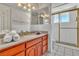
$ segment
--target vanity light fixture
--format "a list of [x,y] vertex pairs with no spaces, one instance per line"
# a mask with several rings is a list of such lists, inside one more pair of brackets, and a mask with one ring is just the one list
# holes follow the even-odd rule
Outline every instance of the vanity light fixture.
[[18,3],[18,6],[21,7],[25,10],[32,11],[30,10],[35,10],[36,8],[36,6],[32,4],[28,3]]
[[22,8],[27,9],[27,7],[25,6]]
[[47,17],[49,17],[49,15],[47,14],[44,15]]
[[36,9],[34,5],[32,8],[34,11]]
[[18,6],[21,7],[22,6],[21,3],[18,3]]
[[50,16],[48,14],[44,13],[43,12],[40,16],[44,18],[48,18]]
[[40,16],[43,17],[44,17],[42,13]]
[[28,10],[29,11],[31,11],[30,7]]
[[31,6],[30,2],[29,4],[27,4],[28,7],[32,7]]

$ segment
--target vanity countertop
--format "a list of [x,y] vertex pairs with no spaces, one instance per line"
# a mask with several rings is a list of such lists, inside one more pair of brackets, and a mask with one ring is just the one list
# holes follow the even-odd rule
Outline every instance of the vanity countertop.
[[4,43],[0,44],[0,50],[13,46],[17,44],[18,44],[29,41],[30,40],[32,40],[39,37],[46,35],[48,33],[42,33],[38,35],[34,34],[26,35],[21,37],[20,40],[16,41],[16,42]]

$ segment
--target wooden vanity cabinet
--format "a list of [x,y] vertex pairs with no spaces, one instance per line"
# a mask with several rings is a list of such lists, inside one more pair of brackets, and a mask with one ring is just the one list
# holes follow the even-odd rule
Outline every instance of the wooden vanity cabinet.
[[36,56],[41,56],[42,54],[42,50],[43,52],[42,47],[42,42],[41,42],[37,44],[37,49],[36,47],[37,52]]
[[48,49],[48,35],[44,35],[46,36],[43,36],[43,54],[45,54],[45,53]]
[[14,55],[17,56],[25,56],[25,51],[24,51],[20,52],[21,53]]
[[41,56],[42,54],[42,43],[41,42],[31,47],[26,50],[26,56]]
[[48,46],[46,45],[44,46],[43,47],[43,54],[46,54],[44,53],[48,50]]
[[15,56],[15,55],[20,53],[21,52],[25,50],[25,43],[23,43],[18,45],[17,45],[4,49],[0,51],[0,56]]
[[35,56],[35,46],[33,46],[29,48],[26,50],[26,56]]
[[42,38],[37,38],[29,42],[26,42],[26,56],[38,56],[42,55]]
[[26,42],[16,45],[13,46],[5,49],[0,50],[0,56],[40,56],[47,52],[48,48],[48,35],[44,35],[44,36],[30,40]]

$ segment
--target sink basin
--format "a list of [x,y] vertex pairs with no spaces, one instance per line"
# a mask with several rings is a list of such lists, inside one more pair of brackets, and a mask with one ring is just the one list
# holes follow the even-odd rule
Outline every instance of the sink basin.
[[38,32],[35,34],[39,35],[42,33]]

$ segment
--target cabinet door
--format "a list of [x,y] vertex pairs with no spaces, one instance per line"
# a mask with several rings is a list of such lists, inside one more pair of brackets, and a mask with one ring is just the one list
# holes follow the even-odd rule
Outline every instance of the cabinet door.
[[44,46],[43,47],[43,55],[46,51],[47,53],[48,47],[47,45],[46,45]]
[[25,56],[25,51],[22,52],[16,55],[17,56]]
[[37,44],[37,51],[36,49],[37,53],[36,55],[39,56],[43,55],[42,54],[42,42],[41,42]]
[[26,50],[26,56],[35,56],[35,46],[33,46],[29,48]]
[[47,40],[43,40],[43,45],[44,45],[48,44],[48,41]]
[[26,48],[28,48],[32,46],[37,44],[42,41],[42,38],[37,38],[31,41],[27,42],[26,43]]
[[25,50],[25,43],[22,44],[13,46],[13,47],[8,48],[4,50],[1,50],[0,52],[0,56],[13,56],[22,51]]

